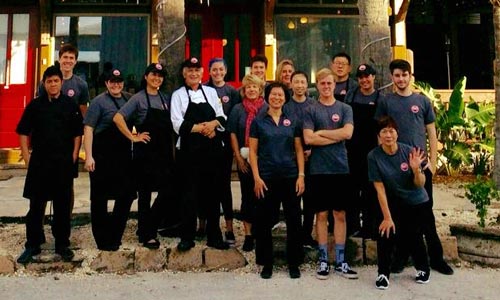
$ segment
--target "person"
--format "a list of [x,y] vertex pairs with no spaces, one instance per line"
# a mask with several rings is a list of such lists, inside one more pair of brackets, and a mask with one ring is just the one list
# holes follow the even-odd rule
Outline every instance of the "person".
[[103,69],[102,73],[98,76],[97,80],[96,89],[100,94],[103,90],[105,91],[107,87],[106,82],[109,77],[114,69],[113,67],[113,63],[109,61],[105,61],[103,65]]
[[[298,122],[298,126],[302,129],[302,124],[306,113],[310,108],[312,106],[316,104],[316,101],[307,95],[308,81],[308,77],[306,73],[302,71],[294,71],[291,76],[291,88],[293,92],[290,100],[284,105],[283,110],[286,114]],[[302,213],[303,217],[302,226],[303,237],[302,241],[303,245],[312,248],[317,248],[317,241],[312,236],[314,221],[314,211],[311,206],[310,189],[306,188],[302,196]],[[304,150],[305,168],[304,166],[305,180],[306,187],[310,187],[309,159],[311,152],[311,147],[305,144],[305,143],[301,134],[302,146]]]
[[174,130],[179,136],[177,143],[179,167],[181,171],[182,195],[182,211],[181,240],[177,246],[178,251],[186,251],[195,246],[194,239],[196,228],[196,222],[198,209],[203,210],[206,217],[207,246],[222,250],[230,248],[223,240],[219,222],[220,216],[220,205],[217,188],[220,168],[219,163],[223,154],[223,147],[220,132],[225,130],[226,118],[222,106],[215,89],[201,84],[203,69],[199,60],[195,57],[191,57],[182,63],[182,72],[184,80],[184,85],[173,92],[172,99],[172,111],[171,118]]
[[334,74],[335,82],[336,80],[334,95],[335,99],[343,102],[348,91],[356,87],[357,83],[354,79],[350,78],[351,66],[351,57],[347,53],[343,52],[339,52],[334,55],[331,60],[330,68]]
[[369,151],[376,147],[378,143],[374,116],[377,104],[384,96],[374,86],[376,71],[370,64],[360,64],[356,70],[356,76],[358,81],[358,85],[348,91],[345,99],[345,103],[349,104],[352,108],[355,127],[351,139],[346,142],[349,166],[351,177],[350,181],[352,190],[351,199],[351,205],[347,212],[347,223],[348,235],[358,232],[361,237],[366,238],[370,238],[376,236],[377,232],[375,223],[373,217],[373,212],[378,209],[376,199],[376,195],[372,184],[368,181],[367,172],[367,162],[366,158]]
[[378,289],[387,289],[389,285],[391,256],[395,243],[403,245],[409,250],[417,272],[416,282],[424,284],[429,282],[430,270],[422,234],[424,225],[422,221],[427,213],[425,206],[429,199],[424,186],[426,178],[422,171],[422,166],[425,161],[425,153],[423,149],[417,148],[398,142],[399,129],[394,119],[388,116],[382,116],[378,121],[377,130],[381,145],[370,151],[368,155],[368,164],[369,180],[373,182],[377,195],[383,218],[378,228],[379,234],[377,241],[378,273],[375,284]]
[[[231,186],[231,178],[233,163],[233,153],[229,131],[221,132],[223,144],[223,152],[221,164],[222,168],[220,174],[221,176],[219,180],[220,186],[220,201],[226,225],[225,240],[228,244],[235,245],[235,239],[233,225],[233,220],[234,216]],[[225,116],[229,116],[235,105],[241,102],[240,96],[237,90],[232,86],[224,81],[227,73],[227,66],[226,61],[222,58],[214,58],[209,61],[209,70],[210,78],[206,85],[215,89],[222,104]]]
[[345,188],[348,184],[349,169],[345,144],[345,140],[350,139],[353,131],[353,120],[351,107],[343,102],[337,101],[334,97],[335,82],[333,73],[330,69],[324,68],[317,72],[316,77],[319,96],[317,105],[312,106],[304,118],[303,127],[304,141],[312,147],[310,159],[310,185],[312,204],[316,213],[316,227],[319,255],[317,274],[317,279],[327,279],[330,271],[328,256],[328,229],[327,221],[329,212],[333,211],[334,221],[335,259],[335,265],[334,269],[336,273],[350,279],[357,279],[357,273],[351,269],[345,259],[346,228],[345,213],[349,203],[348,194]]
[[[287,91],[290,95],[291,96],[292,95],[291,82],[291,76],[292,74],[295,70],[294,66],[293,61],[288,59],[283,59],[285,60],[280,61],[277,66],[275,76],[275,80],[284,84],[287,86]],[[290,99],[290,97],[287,98]]]
[[283,113],[282,108],[288,96],[287,88],[283,83],[273,82],[265,90],[265,100],[269,104],[267,112],[256,117],[251,124],[249,143],[249,158],[254,181],[254,191],[257,198],[257,215],[255,219],[256,245],[256,263],[263,266],[260,276],[264,279],[272,278],[273,264],[272,228],[282,205],[286,222],[287,241],[286,246],[287,260],[290,278],[297,278],[301,276],[299,267],[303,259],[302,244],[300,198],[305,189],[304,178],[304,158],[301,137],[301,128],[298,122]]
[[229,116],[227,127],[231,140],[231,145],[235,158],[240,185],[241,193],[241,204],[240,213],[243,221],[245,237],[242,249],[246,252],[254,250],[254,238],[252,234],[252,225],[255,220],[256,206],[257,200],[253,191],[254,185],[253,177],[248,160],[249,156],[249,149],[250,125],[257,115],[264,113],[267,109],[267,104],[261,95],[264,89],[265,82],[255,75],[249,74],[242,79],[242,84],[240,91],[242,99],[241,103],[235,105]]
[[[411,70],[411,66],[407,60],[396,59],[391,62],[389,66],[395,91],[379,101],[375,115],[376,119],[386,115],[391,116],[399,126],[399,141],[414,147],[421,149],[426,152],[427,156],[426,165],[423,170],[426,177],[425,188],[429,197],[429,201],[425,205],[427,213],[422,221],[426,225],[424,228],[424,234],[430,260],[430,267],[443,274],[449,275],[453,274],[453,270],[445,261],[443,257],[443,249],[436,228],[434,215],[432,209],[433,203],[432,182],[433,174],[435,173],[437,164],[437,137],[435,123],[436,118],[430,100],[424,95],[413,93],[410,83],[412,74]],[[408,253],[403,253],[396,250],[396,259],[392,270],[396,272],[401,272],[408,259]],[[429,145],[429,151],[427,151],[427,141]]]
[[259,78],[265,82],[266,82],[266,73],[268,64],[268,60],[266,56],[262,54],[258,54],[252,57],[251,56],[250,65],[250,74],[258,76]]
[[[141,90],[132,96],[113,117],[114,122],[122,134],[133,143],[133,162],[138,194],[138,225],[137,234],[140,242],[145,247],[151,249],[158,249],[161,245],[156,235],[159,225],[167,213],[171,216],[176,216],[175,203],[175,181],[174,142],[175,136],[171,120],[170,96],[161,90],[166,74],[164,66],[158,63],[152,63],[146,67],[141,84]],[[137,131],[137,135],[132,133],[127,122],[132,122]],[[157,191],[157,196],[151,205],[152,192]]]
[[[136,196],[136,190],[134,186],[132,167],[132,156],[131,141],[120,132],[113,121],[114,115],[127,101],[132,95],[123,91],[124,79],[118,69],[113,69],[104,82],[107,90],[94,98],[91,103],[84,119],[84,147],[86,156],[85,163],[85,169],[89,171],[90,183],[90,197],[91,203],[90,207],[92,232],[98,249],[105,251],[115,251],[119,249],[132,203]],[[115,200],[112,213],[108,215],[108,203],[111,199]],[[128,129],[132,130],[132,124],[128,123]]]
[[[55,239],[55,252],[61,256],[64,261],[71,261],[75,253],[70,249],[71,215],[71,198],[73,182],[72,167],[77,159],[83,130],[81,112],[77,105],[62,93],[63,75],[60,69],[55,66],[50,66],[43,73],[42,81],[46,92],[32,100],[26,107],[16,128],[19,138],[22,157],[28,169],[22,196],[30,200],[29,210],[26,216],[26,240],[24,252],[18,257],[17,262],[23,264],[31,262],[34,256],[41,253],[40,245],[45,242],[44,238],[43,221],[45,214],[46,201],[52,200],[54,209],[52,227],[52,233]],[[28,148],[31,143],[31,154]]]

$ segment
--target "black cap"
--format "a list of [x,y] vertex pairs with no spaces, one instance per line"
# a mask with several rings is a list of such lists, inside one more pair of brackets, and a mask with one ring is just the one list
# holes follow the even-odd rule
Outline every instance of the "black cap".
[[182,68],[200,68],[202,67],[201,63],[198,58],[194,57],[192,57],[190,58],[185,60],[182,65]]
[[152,63],[147,67],[145,71],[145,75],[146,75],[150,73],[155,73],[159,74],[163,76],[166,76],[166,72],[165,68],[162,64],[158,63]]
[[360,64],[356,70],[356,77],[368,76],[369,75],[374,75],[376,74],[376,70],[374,68],[367,64]]
[[113,69],[110,73],[107,78],[107,81],[118,82],[123,82],[124,80],[124,79],[121,74],[120,70],[116,69]]

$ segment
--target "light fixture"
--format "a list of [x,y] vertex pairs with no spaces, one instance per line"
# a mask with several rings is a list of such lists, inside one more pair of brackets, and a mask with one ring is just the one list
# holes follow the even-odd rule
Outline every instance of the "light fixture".
[[287,28],[291,30],[294,30],[296,27],[295,22],[292,20],[290,20],[287,24]]
[[301,17],[299,20],[301,24],[305,24],[308,23],[308,18],[306,17]]

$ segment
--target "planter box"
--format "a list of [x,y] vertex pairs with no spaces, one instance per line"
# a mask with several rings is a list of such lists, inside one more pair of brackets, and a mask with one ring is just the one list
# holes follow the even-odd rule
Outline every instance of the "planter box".
[[457,240],[459,256],[463,259],[469,261],[492,267],[500,267],[500,228],[482,228],[477,225],[451,224],[450,229],[452,235],[456,236]]

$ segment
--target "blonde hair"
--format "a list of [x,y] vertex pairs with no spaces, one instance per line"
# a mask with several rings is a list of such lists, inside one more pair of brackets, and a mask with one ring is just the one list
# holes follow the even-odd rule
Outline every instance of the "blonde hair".
[[264,91],[265,81],[263,80],[259,77],[255,75],[251,74],[246,74],[242,80],[242,86],[241,84],[240,94],[243,99],[245,96],[245,90],[246,86],[251,85],[249,84],[254,84],[258,86],[260,90],[260,95]]
[[335,78],[334,74],[332,70],[328,68],[321,68],[316,74],[316,82],[317,82],[330,75],[333,76],[335,83]]
[[281,74],[284,67],[284,66],[289,65],[291,66],[293,70],[295,70],[294,65],[292,60],[287,59],[283,59],[282,62],[281,60],[277,66],[275,74],[275,80],[281,82]]

